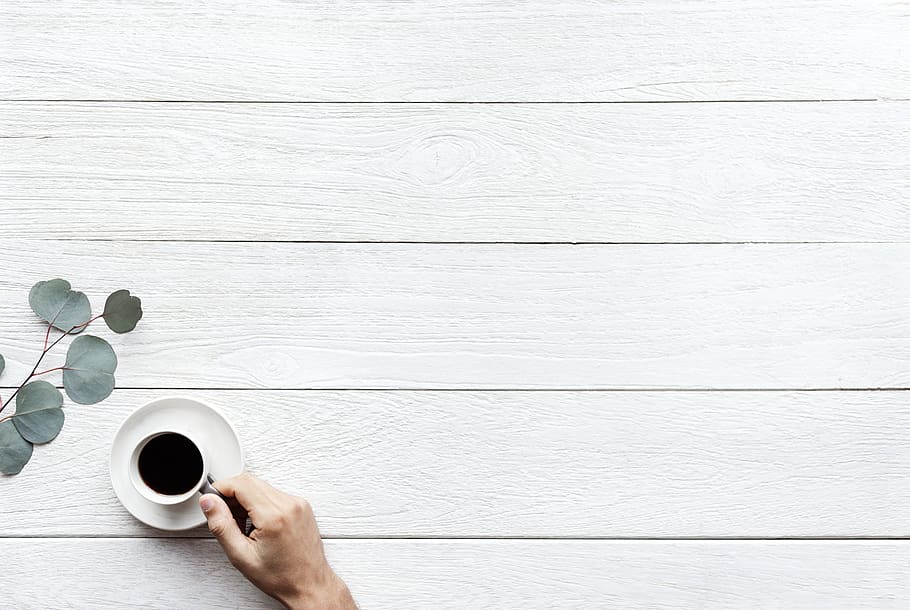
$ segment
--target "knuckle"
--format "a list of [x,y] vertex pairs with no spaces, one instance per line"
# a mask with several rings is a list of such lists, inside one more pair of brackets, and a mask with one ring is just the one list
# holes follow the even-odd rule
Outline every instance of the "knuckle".
[[223,536],[226,532],[226,524],[222,521],[215,521],[209,523],[209,529],[212,534],[217,537]]
[[312,508],[310,504],[306,499],[300,498],[295,498],[292,504],[291,513],[298,517],[303,517],[308,515],[312,513]]

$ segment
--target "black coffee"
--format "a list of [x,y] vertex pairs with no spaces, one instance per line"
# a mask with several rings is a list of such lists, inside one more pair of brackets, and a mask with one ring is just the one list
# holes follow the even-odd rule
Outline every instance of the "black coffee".
[[151,439],[141,450],[138,460],[139,474],[148,487],[163,495],[179,495],[190,491],[199,483],[202,476],[203,464],[202,456],[196,445],[189,438],[177,433],[165,433]]

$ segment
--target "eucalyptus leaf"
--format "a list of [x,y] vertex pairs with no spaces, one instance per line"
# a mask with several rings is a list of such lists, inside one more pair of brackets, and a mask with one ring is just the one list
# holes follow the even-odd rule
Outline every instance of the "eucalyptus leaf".
[[7,475],[13,475],[18,474],[30,459],[33,451],[33,445],[22,437],[11,419],[0,423],[0,473]]
[[142,317],[141,300],[137,297],[131,296],[129,290],[119,290],[112,293],[106,301],[103,316],[106,323],[110,329],[116,333],[126,333],[132,331]]
[[66,393],[74,402],[82,404],[94,404],[108,397],[113,390],[115,382],[114,375],[117,365],[117,357],[112,347],[104,340],[94,336],[80,336],[71,343],[67,353],[63,374],[63,383]]
[[[47,281],[42,281],[35,284],[29,292],[29,303],[33,311],[41,318],[55,327],[65,332],[69,331],[89,321],[91,317],[91,308],[88,298],[84,293],[71,290],[70,282],[60,279],[54,279]],[[84,328],[80,328],[73,331],[75,333],[81,332]]]
[[1,375],[5,367],[5,360],[1,353],[0,356],[0,373]]
[[58,435],[63,426],[65,417],[62,407],[63,397],[59,390],[51,384],[45,381],[34,381],[24,386],[16,396],[16,412],[13,422],[23,438],[31,443],[38,444],[50,442]]

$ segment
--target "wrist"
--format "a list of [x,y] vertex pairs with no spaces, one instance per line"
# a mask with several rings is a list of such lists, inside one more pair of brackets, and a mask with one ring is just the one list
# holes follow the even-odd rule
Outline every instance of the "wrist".
[[332,573],[318,585],[312,585],[305,590],[299,591],[288,598],[280,600],[288,610],[357,610],[357,607],[345,583],[336,574]]

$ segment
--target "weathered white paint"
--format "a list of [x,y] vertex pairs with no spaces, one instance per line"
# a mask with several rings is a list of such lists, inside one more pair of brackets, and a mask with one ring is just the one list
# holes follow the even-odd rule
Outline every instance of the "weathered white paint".
[[598,2],[593,0],[468,2],[431,1],[407,3],[389,1],[320,2],[214,0],[188,8],[184,3],[160,0],[125,6],[113,0],[60,3],[30,0],[5,0],[0,11],[0,99],[267,100],[378,101],[574,101],[875,98],[910,97],[908,17],[903,3],[886,0],[817,0],[795,3],[784,0],[725,0],[718,2]]
[[[186,394],[212,403],[226,412],[240,430],[251,471],[311,500],[325,536],[390,536],[748,537],[910,536],[910,499],[902,489],[910,463],[910,403],[905,392],[526,392],[197,391]],[[161,391],[117,390],[109,400],[96,406],[67,405],[67,424],[56,441],[36,449],[33,459],[19,476],[0,479],[0,536],[153,536],[159,534],[135,521],[116,501],[108,477],[108,448],[117,426],[132,409],[165,393]]]
[[[755,608],[874,610],[904,609],[910,590],[906,575],[910,557],[910,545],[902,541],[753,542],[735,541],[617,542],[613,541],[443,540],[329,540],[326,545],[328,558],[348,581],[361,608],[373,610],[495,608],[512,609],[589,608],[653,610]],[[4,603],[16,608],[80,607],[103,608],[270,608],[277,607],[231,569],[213,540],[35,539],[0,539],[5,578]],[[40,556],[42,577],[36,577],[34,560]]]
[[833,388],[908,387],[910,375],[910,244],[738,245],[502,245],[42,242],[0,239],[4,272],[0,278],[0,328],[10,379],[29,372],[44,331],[27,306],[27,290],[36,279],[64,276],[91,294],[97,309],[110,290],[128,287],[142,298],[147,314],[136,333],[110,337],[123,361],[117,377],[121,387],[272,388]]
[[0,222],[4,237],[217,240],[656,242],[749,241],[877,241],[910,240],[910,102],[808,104],[536,105],[64,104],[0,103]]
[[[4,607],[268,607],[270,603],[227,565],[212,540],[166,539],[134,522],[114,500],[105,459],[115,427],[135,405],[179,388],[218,388],[190,392],[223,407],[242,429],[252,470],[312,500],[329,541],[330,557],[364,608],[903,608],[908,598],[906,541],[614,541],[602,537],[910,537],[907,485],[910,403],[903,392],[658,391],[669,388],[910,388],[910,149],[910,42],[905,4],[883,0],[642,2],[293,2],[117,3],[8,0],[0,7],[0,352],[8,358],[3,387],[22,377],[42,337],[24,298],[35,280],[64,275],[101,302],[107,291],[127,286],[142,296],[148,313],[136,333],[112,339],[122,360],[117,382],[122,389],[103,405],[67,407],[68,426],[17,478],[0,478],[0,551]],[[784,245],[569,245],[576,242],[794,242]],[[551,102],[703,101],[696,104],[539,104]],[[374,537],[480,537],[497,539],[379,540]],[[277,242],[425,242],[423,244],[264,243]],[[331,104],[262,104],[275,100],[339,102]],[[559,242],[534,245],[432,242]],[[905,242],[812,245],[799,242]]]

